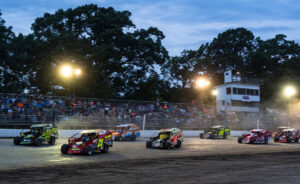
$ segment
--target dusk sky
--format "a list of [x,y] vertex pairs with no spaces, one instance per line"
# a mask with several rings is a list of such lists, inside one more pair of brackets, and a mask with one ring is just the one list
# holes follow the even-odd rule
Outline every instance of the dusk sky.
[[103,7],[107,7],[111,6],[118,10],[128,10],[133,13],[131,18],[134,24],[139,28],[147,28],[152,25],[163,31],[166,37],[162,43],[167,49],[171,56],[178,55],[185,49],[196,49],[202,44],[210,41],[220,33],[230,28],[244,27],[263,39],[271,38],[280,33],[287,35],[287,39],[294,40],[299,43],[300,41],[300,2],[291,0],[197,0],[165,0],[161,1],[137,0],[2,0],[0,3],[0,9],[2,13],[2,17],[6,22],[5,26],[12,26],[15,33],[20,33],[27,34],[31,32],[31,25],[37,17],[41,17],[46,12],[53,13],[60,8],[64,9],[73,8],[81,5],[93,3]]

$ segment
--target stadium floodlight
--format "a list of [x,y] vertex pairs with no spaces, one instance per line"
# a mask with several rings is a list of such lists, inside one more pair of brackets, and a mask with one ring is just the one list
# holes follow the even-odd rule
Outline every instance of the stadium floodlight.
[[60,71],[62,76],[68,78],[72,75],[73,71],[72,73],[72,67],[68,65],[63,65],[65,66],[62,66]]
[[217,94],[217,90],[213,90],[212,93],[212,95],[217,96],[218,92]]
[[77,76],[81,75],[81,69],[77,69],[79,68],[75,69],[75,75]]
[[204,88],[210,85],[210,83],[207,79],[203,78],[200,78],[196,80],[196,87],[199,88]]
[[284,92],[284,96],[289,98],[296,95],[297,93],[297,91],[295,87],[293,86],[286,86],[284,89],[283,94]]

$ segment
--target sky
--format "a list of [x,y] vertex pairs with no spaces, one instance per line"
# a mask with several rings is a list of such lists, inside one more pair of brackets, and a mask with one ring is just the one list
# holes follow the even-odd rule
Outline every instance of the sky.
[[253,32],[256,37],[260,37],[265,40],[273,37],[277,34],[285,34],[288,40],[293,40],[300,44],[300,1],[296,0],[159,0],[63,0],[0,0],[0,6],[1,16],[6,22],[5,26],[12,26],[15,33],[21,33],[26,34],[31,33],[31,25],[37,17],[42,17],[45,12],[54,13],[59,9],[63,9],[74,8],[86,4],[96,4],[101,7],[112,7],[119,11],[127,10],[132,13],[131,19],[137,28],[147,28],[151,26],[156,27],[163,32],[166,37],[163,41],[163,44],[169,52],[171,56],[179,55],[184,49],[198,49],[201,44],[209,42],[220,33],[231,28],[244,27]]

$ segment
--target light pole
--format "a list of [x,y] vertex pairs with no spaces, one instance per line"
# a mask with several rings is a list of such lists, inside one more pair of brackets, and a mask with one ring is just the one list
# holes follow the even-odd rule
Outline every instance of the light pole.
[[195,81],[196,87],[196,88],[200,89],[200,93],[199,98],[200,102],[199,102],[201,106],[203,112],[203,108],[202,95],[203,92],[210,84],[209,80],[204,77],[201,77],[199,78]]
[[80,68],[75,67],[70,65],[64,65],[60,67],[60,75],[65,79],[68,84],[68,95],[70,103],[69,117],[71,114],[71,105],[72,107],[71,100],[72,102],[71,93],[71,83],[74,77],[79,77],[81,74],[82,73]]

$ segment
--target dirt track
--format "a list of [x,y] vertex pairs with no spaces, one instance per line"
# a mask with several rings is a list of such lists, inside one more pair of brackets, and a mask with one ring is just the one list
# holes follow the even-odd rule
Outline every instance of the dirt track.
[[241,145],[236,143],[236,139],[226,140],[201,140],[197,138],[186,138],[183,145],[182,149],[167,150],[145,149],[145,140],[141,140],[137,142],[117,142],[108,154],[98,154],[90,157],[73,155],[61,155],[59,150],[60,146],[65,140],[59,140],[56,146],[28,147],[30,146],[13,146],[12,140],[4,139],[0,140],[0,156],[1,160],[0,171],[0,179],[1,183],[30,183],[34,182],[47,183],[81,183],[85,182],[90,183],[97,181],[101,183],[107,182],[118,183],[219,183],[299,183],[300,179],[299,173],[300,165],[300,144],[288,144],[272,143],[268,145]]

